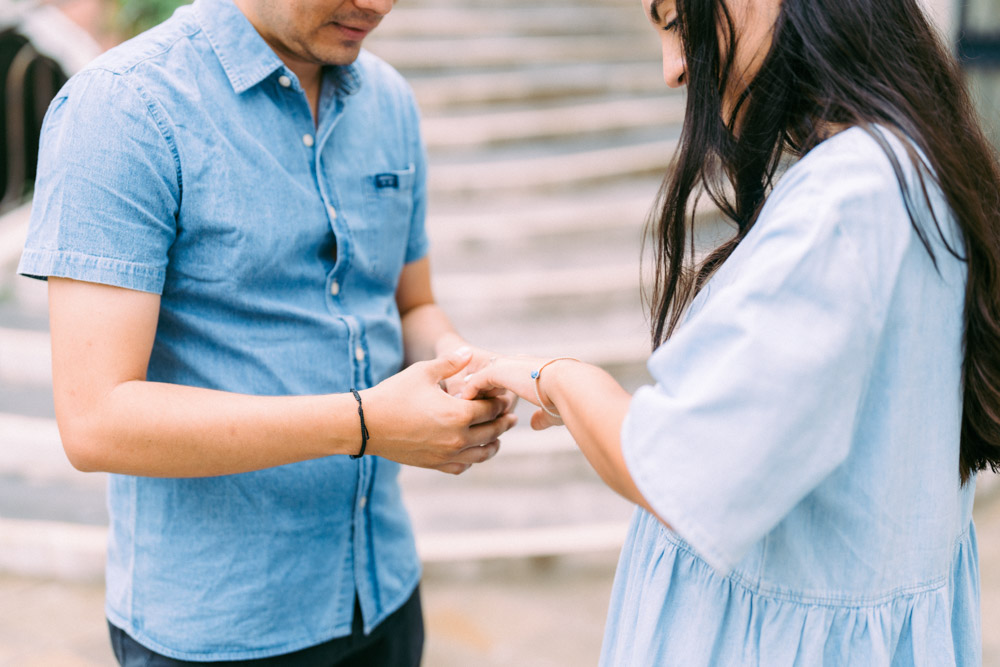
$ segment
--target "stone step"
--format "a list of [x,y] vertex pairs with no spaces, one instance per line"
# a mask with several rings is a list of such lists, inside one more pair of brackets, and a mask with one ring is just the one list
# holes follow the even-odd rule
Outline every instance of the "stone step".
[[0,384],[13,385],[23,387],[46,387],[51,385],[51,366],[52,362],[50,337],[48,331],[11,328],[0,328]]
[[0,216],[0,303],[9,298],[17,287],[15,275],[16,266],[27,234],[30,216],[31,206],[27,203]]
[[651,30],[641,11],[629,4],[622,5],[593,6],[582,9],[576,4],[539,4],[512,6],[508,3],[464,6],[460,8],[415,2],[408,5],[398,5],[382,21],[370,40],[376,42],[385,39],[456,36],[525,35],[537,36],[594,34],[607,36],[608,40],[617,41],[634,34]]
[[[496,274],[531,270],[537,272],[611,264],[632,264],[638,266],[646,222],[661,184],[657,175],[597,185],[588,189],[558,194],[506,193],[502,195],[458,202],[433,201],[427,223],[431,246],[431,261],[435,277],[448,281],[448,275],[465,273]],[[696,221],[696,249],[700,255],[731,237],[733,229],[708,202],[704,202]],[[651,262],[650,249],[646,248],[645,262]]]
[[616,39],[603,35],[557,35],[553,36],[519,35],[491,35],[464,37],[379,38],[374,34],[367,48],[406,75],[418,71],[431,72],[459,69],[527,67],[539,63],[605,62],[658,61],[660,57],[660,46],[655,32],[651,29],[641,33],[629,34]]
[[[606,486],[579,454],[580,473],[572,480],[553,475],[547,477],[542,473],[523,482],[510,478],[504,485],[491,481],[499,475],[501,454],[489,463],[474,467],[456,478],[442,479],[442,473],[407,467],[401,474],[400,482],[415,530],[419,533],[439,533],[462,534],[469,531],[510,531],[615,522],[625,524],[633,507]],[[515,473],[539,469],[530,461],[519,461],[525,465],[508,472]]]
[[[0,441],[3,445],[0,449],[0,479],[23,479],[26,483],[55,485],[68,484],[103,492],[104,480],[98,475],[87,475],[74,469],[65,456],[55,419],[32,417],[0,411]],[[0,515],[8,516],[10,512],[0,509]]]
[[0,382],[0,410],[31,417],[50,419],[54,418],[55,412],[52,389],[50,384],[45,386],[37,385],[26,386]]
[[[502,249],[520,252],[528,245],[551,243],[567,243],[582,237],[591,240],[599,247],[606,246],[605,236],[615,236],[621,233],[635,236],[636,242],[661,184],[661,178],[655,174],[590,187],[563,194],[509,193],[472,200],[447,200],[440,198],[431,201],[427,223],[436,270],[440,270],[438,259],[458,260],[478,251],[485,253]],[[570,246],[564,254],[572,255]]]
[[593,317],[599,316],[601,308],[623,303],[637,306],[640,283],[638,262],[622,264],[583,266],[554,270],[509,271],[503,274],[491,274],[475,271],[464,274],[448,274],[434,280],[434,294],[449,311],[461,309],[464,313],[474,313],[485,320],[509,318],[517,318],[528,321],[544,312],[549,318],[558,312],[584,312]]
[[[431,265],[435,280],[445,283],[454,282],[452,275],[460,276],[472,273],[503,279],[505,275],[514,272],[529,272],[539,277],[544,285],[546,272],[601,265],[630,265],[634,267],[634,283],[638,284],[643,215],[640,210],[627,224],[609,221],[607,230],[592,232],[583,224],[578,233],[539,230],[535,235],[522,238],[501,237],[495,240],[457,237],[438,242],[445,234],[438,230],[431,231]],[[475,216],[470,213],[470,225],[477,225]],[[505,292],[499,296],[510,296]]]
[[644,58],[633,62],[604,63],[580,62],[557,64],[541,62],[529,67],[470,72],[448,70],[432,74],[407,73],[407,78],[413,89],[419,105],[425,115],[432,115],[444,110],[467,106],[590,97],[602,95],[617,95],[662,93],[664,89],[661,67],[657,59]]
[[476,161],[432,161],[428,174],[428,189],[432,197],[467,197],[503,191],[533,192],[584,188],[594,183],[654,174],[663,174],[671,164],[676,146],[676,138],[671,138],[580,150],[564,153],[545,152],[524,157],[507,157],[492,159],[486,154]]
[[495,106],[425,117],[422,124],[424,138],[430,152],[461,148],[479,148],[502,143],[561,139],[576,139],[582,135],[623,133],[630,130],[667,127],[671,125],[680,126],[684,119],[685,99],[681,94],[661,95],[612,99],[607,96],[527,108],[502,109]]
[[574,357],[601,367],[614,377],[627,390],[632,391],[652,381],[645,364],[650,352],[649,326],[639,304],[633,307],[621,306],[614,317],[593,318],[579,312],[570,314],[561,313],[540,315],[534,324],[519,323],[513,324],[501,317],[484,318],[475,310],[468,311],[452,303],[447,309],[450,318],[467,339],[484,348],[505,354],[522,354],[544,358],[563,356]]

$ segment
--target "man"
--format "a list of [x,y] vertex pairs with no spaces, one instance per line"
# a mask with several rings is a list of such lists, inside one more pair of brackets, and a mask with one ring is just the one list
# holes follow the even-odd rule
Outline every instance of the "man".
[[49,280],[56,414],[67,455],[81,471],[111,471],[106,608],[116,655],[123,665],[218,661],[303,665],[417,665],[424,640],[417,585],[421,571],[396,479],[400,462],[457,473],[497,452],[497,437],[515,423],[507,396],[466,402],[446,394],[438,384],[487,363],[459,338],[432,299],[425,230],[425,161],[412,94],[395,71],[360,48],[362,40],[392,8],[392,0],[199,0],[163,24],[101,57],[66,84],[46,117],[30,235],[18,271]]

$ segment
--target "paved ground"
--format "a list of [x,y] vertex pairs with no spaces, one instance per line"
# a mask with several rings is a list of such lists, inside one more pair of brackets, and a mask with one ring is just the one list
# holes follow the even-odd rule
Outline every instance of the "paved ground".
[[[436,566],[428,571],[424,587],[428,641],[424,663],[430,667],[543,667],[596,665],[614,564],[613,553],[555,561],[530,561],[454,566]],[[0,667],[101,667],[113,665],[102,615],[102,588],[98,585],[85,585],[0,576]],[[976,515],[982,567],[984,666],[1000,667],[1000,493],[993,493],[977,506]]]
[[[614,565],[613,553],[555,563],[540,561],[430,570],[422,588],[428,637],[424,663],[430,667],[547,667],[592,665],[597,662]],[[0,576],[0,664],[4,667],[102,667],[115,665],[109,646],[103,618],[103,588],[98,585],[71,584]]]

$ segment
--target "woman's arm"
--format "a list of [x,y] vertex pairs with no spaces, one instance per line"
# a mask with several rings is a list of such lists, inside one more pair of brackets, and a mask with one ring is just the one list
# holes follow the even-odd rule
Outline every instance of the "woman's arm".
[[[532,416],[531,425],[537,430],[564,423],[591,465],[608,486],[630,501],[654,513],[636,486],[623,458],[620,432],[632,398],[606,371],[592,365],[569,359],[559,359],[548,364],[546,359],[515,357],[500,357],[488,367],[468,377],[462,397],[471,398],[497,388],[506,388],[535,405],[539,405],[539,398],[545,402],[546,407],[560,415],[561,421],[540,409]],[[536,383],[531,375],[543,366]]]

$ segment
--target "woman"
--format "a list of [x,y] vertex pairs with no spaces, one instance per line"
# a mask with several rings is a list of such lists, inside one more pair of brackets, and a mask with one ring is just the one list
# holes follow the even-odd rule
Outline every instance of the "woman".
[[[467,379],[466,398],[506,387],[542,408],[531,419],[537,429],[564,422],[593,467],[612,488],[638,505],[617,571],[602,655],[603,665],[979,665],[978,561],[971,512],[977,471],[1000,464],[1000,180],[996,160],[977,125],[958,72],[913,0],[643,0],[644,9],[661,36],[666,83],[689,88],[682,144],[653,221],[657,269],[651,303],[654,352],[648,364],[656,383],[629,396],[606,372],[574,360],[503,358]],[[734,238],[694,265],[690,211],[703,191],[736,223]]]

